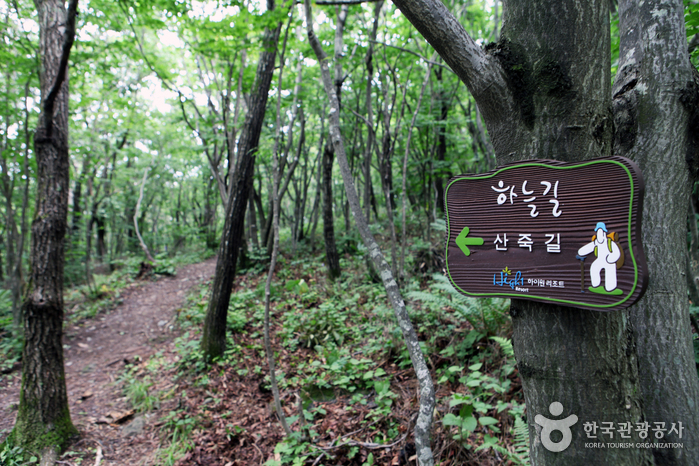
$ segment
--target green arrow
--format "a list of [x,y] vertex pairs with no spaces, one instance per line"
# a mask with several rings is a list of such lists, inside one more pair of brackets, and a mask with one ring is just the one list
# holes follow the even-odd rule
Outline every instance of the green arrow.
[[455,241],[457,245],[462,251],[468,257],[471,253],[467,245],[475,246],[479,246],[484,244],[484,239],[475,237],[467,238],[470,230],[469,227],[465,227],[457,237]]

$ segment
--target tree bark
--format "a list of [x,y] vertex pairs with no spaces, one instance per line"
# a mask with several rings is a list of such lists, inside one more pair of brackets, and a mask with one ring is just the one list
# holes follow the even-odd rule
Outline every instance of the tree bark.
[[[210,301],[207,310],[200,346],[207,360],[222,356],[226,345],[226,321],[231,292],[235,275],[240,246],[244,230],[244,220],[253,180],[255,157],[258,146],[276,58],[276,51],[281,29],[281,22],[275,28],[266,30],[263,41],[263,49],[259,60],[254,88],[258,91],[251,97],[251,103],[238,144],[238,162],[226,205],[224,226],[221,240],[218,250],[218,257]],[[267,9],[274,10],[274,0],[268,0]]]
[[34,137],[34,151],[38,169],[35,218],[32,225],[31,270],[31,281],[23,306],[25,342],[23,350],[23,372],[19,406],[15,425],[11,435],[15,443],[30,451],[39,452],[43,457],[56,448],[63,448],[70,437],[77,433],[71,421],[66,390],[62,345],[64,241],[67,225],[69,180],[68,127],[68,93],[67,64],[75,33],[76,0],[71,0],[67,13],[61,0],[36,0],[39,22],[41,71],[40,75],[42,112]]
[[615,153],[634,159],[643,172],[646,191],[643,207],[642,230],[650,283],[646,293],[633,308],[630,317],[631,327],[635,337],[645,417],[649,422],[665,422],[667,427],[681,422],[685,430],[681,441],[685,444],[683,449],[654,449],[653,454],[657,464],[687,465],[699,463],[699,380],[696,375],[684,264],[688,261],[686,230],[687,203],[691,193],[690,170],[696,170],[696,146],[699,94],[696,73],[689,61],[682,2],[678,0],[656,0],[639,4],[623,0],[619,4],[621,40],[619,69],[613,91],[614,119],[617,130],[614,141]]

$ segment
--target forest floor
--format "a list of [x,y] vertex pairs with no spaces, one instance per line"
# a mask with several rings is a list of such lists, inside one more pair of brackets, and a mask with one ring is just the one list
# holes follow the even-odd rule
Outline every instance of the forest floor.
[[[208,281],[214,273],[216,259],[212,258],[204,262],[183,267],[172,277],[161,276],[153,280],[135,281],[120,291],[122,302],[112,310],[106,310],[93,317],[66,326],[64,330],[64,354],[67,387],[72,421],[80,433],[80,438],[71,445],[61,464],[95,464],[96,456],[101,456],[101,465],[124,465],[155,464],[152,457],[159,445],[156,427],[159,421],[157,414],[138,414],[132,408],[122,386],[125,368],[143,363],[156,353],[173,360],[177,357],[174,345],[174,337],[179,331],[176,325],[177,310],[184,304],[187,293],[194,286]],[[21,372],[18,370],[0,380],[0,438],[4,438],[13,426],[19,399]],[[163,372],[163,377],[154,381],[153,389],[168,390],[174,388],[173,379]]]
[[[412,432],[417,412],[417,383],[390,309],[386,308],[383,287],[368,282],[361,260],[352,263],[348,254],[343,265],[351,268],[344,282],[332,284],[325,279],[322,264],[313,258],[287,262],[275,271],[272,316],[272,339],[285,412],[294,434],[286,438],[274,410],[262,333],[265,271],[261,264],[236,277],[228,318],[228,350],[222,360],[206,367],[198,351],[199,335],[215,267],[215,258],[180,268],[175,276],[135,280],[113,295],[111,303],[89,318],[75,318],[78,305],[69,304],[64,340],[67,388],[72,419],[80,434],[60,459],[60,465],[76,466],[157,465],[195,466],[300,465],[416,465]],[[464,319],[452,314],[450,301],[438,300],[428,306],[414,303],[414,318],[420,338],[430,345],[429,361],[436,382],[437,402],[432,448],[442,466],[513,464],[516,445],[510,408],[522,413],[521,389],[512,358],[502,357],[500,348]],[[17,407],[21,372],[17,371],[0,379],[0,440],[12,429]],[[468,371],[460,365],[473,358]]]

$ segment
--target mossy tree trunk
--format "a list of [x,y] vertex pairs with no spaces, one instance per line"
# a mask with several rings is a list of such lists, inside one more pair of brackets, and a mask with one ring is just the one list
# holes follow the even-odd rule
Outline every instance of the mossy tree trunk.
[[37,163],[36,213],[32,226],[31,267],[30,285],[23,304],[23,319],[25,340],[22,363],[23,370],[19,406],[15,427],[11,435],[14,442],[28,450],[53,457],[77,431],[71,422],[67,397],[62,344],[63,300],[64,239],[67,227],[69,179],[68,112],[69,95],[67,75],[67,64],[75,33],[75,18],[78,0],[71,0],[67,13],[62,0],[36,0],[40,30],[40,49],[41,69],[40,76],[42,113],[34,137],[34,152]]

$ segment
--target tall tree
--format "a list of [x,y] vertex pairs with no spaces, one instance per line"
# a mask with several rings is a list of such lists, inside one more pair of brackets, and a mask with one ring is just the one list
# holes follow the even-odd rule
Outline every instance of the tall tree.
[[652,422],[665,422],[668,427],[681,421],[686,429],[694,433],[683,449],[655,449],[653,453],[657,464],[697,464],[699,460],[699,423],[698,419],[699,383],[695,373],[684,264],[687,259],[686,218],[687,205],[699,161],[699,75],[689,60],[682,2],[665,0],[639,4],[628,0],[619,1],[620,60],[612,94],[615,126],[614,152],[636,160],[643,172],[646,189],[643,216],[643,237],[651,280],[648,291],[631,312],[630,318],[635,337],[645,417]]
[[[631,310],[602,313],[514,300],[511,307],[515,350],[527,405],[532,457],[534,464],[605,464],[626,465],[655,464],[696,464],[699,460],[699,390],[691,353],[686,283],[662,268],[667,267],[679,275],[686,245],[682,241],[688,194],[686,155],[693,155],[690,110],[678,104],[697,101],[690,67],[682,17],[681,0],[656,0],[644,2],[642,9],[634,2],[622,3],[622,36],[627,38],[629,58],[627,72],[637,76],[615,92],[617,99],[613,115],[610,70],[609,5],[608,0],[504,1],[501,39],[483,49],[477,45],[443,4],[435,0],[395,0],[401,10],[467,85],[482,112],[499,164],[535,158],[575,161],[611,155],[613,140],[635,139],[625,153],[638,161],[646,177],[647,193],[644,203],[644,240],[650,261],[664,262],[650,269],[650,284],[644,299]],[[670,451],[634,449],[584,449],[584,433],[578,429],[569,448],[562,452],[549,452],[538,439],[540,428],[534,422],[535,414],[547,415],[552,401],[562,402],[565,410],[599,422],[683,422],[683,448]],[[613,118],[623,117],[622,112],[631,112],[632,118],[614,132]],[[671,124],[663,118],[667,111],[677,113]],[[673,380],[669,394],[663,391],[669,379]],[[632,103],[620,105],[625,94]]]
[[19,409],[12,435],[14,442],[32,451],[41,452],[45,459],[55,457],[58,449],[62,448],[70,437],[77,432],[71,421],[66,391],[62,345],[64,241],[67,225],[69,178],[68,112],[69,91],[67,75],[68,61],[75,34],[75,22],[78,0],[71,0],[67,12],[61,0],[36,0],[40,30],[41,86],[41,115],[34,137],[34,152],[37,162],[38,171],[35,218],[32,225],[31,270],[31,281],[23,306],[24,331],[23,370]]
[[[340,276],[341,272],[339,257],[335,240],[332,185],[333,185],[332,174],[335,152],[332,142],[328,139],[325,144],[322,157],[321,187],[323,204],[323,231],[326,255],[326,266],[329,279],[333,281]],[[347,4],[337,8],[337,21],[335,29],[334,54],[335,55],[334,84],[339,103],[341,104],[341,92],[344,78],[342,70],[343,38],[345,24],[348,13]]]
[[[239,252],[242,242],[246,209],[252,188],[255,159],[265,114],[269,91],[273,75],[277,49],[281,28],[281,21],[273,29],[266,29],[263,40],[263,49],[260,55],[254,87],[255,91],[251,97],[248,111],[238,144],[238,159],[233,182],[227,199],[223,232],[218,251],[218,257],[212,291],[206,314],[201,342],[201,349],[208,360],[223,355],[226,343],[226,320]],[[267,9],[271,12],[275,7],[275,0],[267,0]]]

